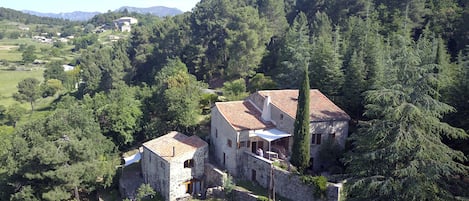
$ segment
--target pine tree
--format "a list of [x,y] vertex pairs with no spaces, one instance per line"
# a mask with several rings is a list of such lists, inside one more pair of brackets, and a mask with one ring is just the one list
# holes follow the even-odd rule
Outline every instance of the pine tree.
[[279,58],[280,62],[279,67],[274,75],[274,79],[279,86],[286,88],[293,88],[300,85],[300,80],[291,78],[300,78],[302,75],[304,66],[308,66],[310,62],[310,51],[311,47],[308,34],[309,32],[308,22],[305,13],[300,13],[295,19],[292,26],[286,34],[284,43],[280,50]]
[[311,139],[310,130],[310,111],[309,107],[310,101],[310,96],[309,77],[307,68],[306,66],[304,73],[304,77],[301,85],[299,91],[298,98],[298,102],[296,116],[294,126],[294,140],[292,150],[291,163],[298,168],[300,172],[304,172],[309,166],[310,158],[310,137]]
[[344,102],[349,113],[356,118],[361,117],[363,109],[363,98],[362,94],[365,90],[366,85],[365,78],[365,64],[363,60],[363,55],[354,52],[351,58],[345,73],[345,78],[343,94],[344,96]]
[[[320,89],[326,96],[333,98],[340,95],[341,87],[343,86],[344,78],[344,74],[341,69],[342,65],[341,57],[337,49],[338,37],[339,36],[338,32],[333,32],[329,18],[323,13],[317,13],[317,19],[314,23],[315,36],[313,38],[313,45],[311,58],[310,73],[312,80],[311,87]],[[334,41],[333,34],[335,37],[336,41]]]
[[389,85],[381,89],[371,90],[367,92],[365,101],[367,102],[365,115],[372,120],[360,126],[359,130],[352,138],[355,148],[348,155],[345,161],[350,177],[346,186],[347,195],[350,200],[454,200],[455,198],[450,191],[449,181],[454,175],[466,174],[469,168],[459,162],[467,160],[463,154],[450,148],[442,142],[441,138],[464,138],[468,136],[464,131],[446,124],[440,120],[444,114],[453,111],[452,107],[435,99],[436,90],[434,85],[436,78],[434,70],[436,64],[421,63],[424,57],[408,36],[399,38],[394,46],[396,50],[393,55],[393,66],[386,66],[394,70],[396,76]]

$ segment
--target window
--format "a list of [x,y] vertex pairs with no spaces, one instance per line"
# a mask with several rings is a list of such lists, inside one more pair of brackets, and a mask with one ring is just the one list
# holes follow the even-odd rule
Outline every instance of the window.
[[232,142],[229,138],[227,141],[227,146],[231,148],[232,146]]
[[283,114],[280,114],[280,120],[283,120],[284,116]]
[[250,145],[250,141],[240,141],[239,144],[238,148],[244,147],[248,147],[249,149]]
[[246,146],[246,142],[245,141],[241,141],[240,143],[239,141],[239,145],[238,148],[245,147]]
[[163,169],[165,169],[165,165],[161,160],[160,165],[160,167]]
[[193,159],[188,159],[190,160],[186,160],[184,163],[184,168],[192,168],[194,166],[194,162]]
[[330,135],[329,133],[329,139],[333,140],[334,138],[335,140],[335,133],[331,133]]
[[218,130],[216,129],[215,133],[215,137],[218,138]]
[[312,142],[310,143],[315,144],[321,144],[321,138],[322,134],[312,134]]

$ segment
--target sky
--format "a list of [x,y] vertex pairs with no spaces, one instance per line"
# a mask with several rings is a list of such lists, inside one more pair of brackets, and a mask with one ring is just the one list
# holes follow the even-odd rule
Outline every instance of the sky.
[[128,6],[144,8],[154,6],[164,6],[168,7],[177,8],[183,11],[189,11],[201,0],[0,0],[0,7],[4,7],[13,9],[18,10],[30,10],[39,12],[58,13],[64,12],[83,11],[92,12],[96,11],[101,12],[106,12],[109,10],[114,10],[123,6]]

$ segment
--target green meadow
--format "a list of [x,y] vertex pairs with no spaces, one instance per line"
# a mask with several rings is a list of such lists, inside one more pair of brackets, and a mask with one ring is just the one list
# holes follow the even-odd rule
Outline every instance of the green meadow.
[[[12,95],[17,92],[17,84],[22,80],[26,78],[32,77],[37,79],[41,81],[43,80],[43,70],[21,71],[6,71],[0,70],[0,105],[9,106],[17,102],[13,99]],[[29,104],[24,104],[25,108],[29,108]]]

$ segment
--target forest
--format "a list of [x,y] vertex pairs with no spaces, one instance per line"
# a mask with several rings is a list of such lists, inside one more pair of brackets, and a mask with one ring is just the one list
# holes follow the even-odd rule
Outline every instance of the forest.
[[[0,200],[71,200],[116,188],[119,177],[115,167],[120,165],[120,153],[136,147],[149,140],[173,130],[201,136],[208,136],[210,121],[210,107],[216,101],[243,100],[249,93],[264,89],[299,89],[305,68],[307,67],[311,89],[318,89],[342,108],[352,117],[348,143],[344,154],[337,157],[342,169],[335,177],[348,180],[344,187],[346,200],[463,200],[469,198],[469,59],[469,2],[465,0],[328,0],[201,0],[192,11],[172,17],[158,18],[147,15],[131,33],[131,37],[108,45],[93,43],[80,50],[74,61],[79,69],[74,76],[67,76],[51,63],[44,73],[44,82],[79,82],[78,88],[62,92],[40,116],[34,108],[35,101],[57,92],[53,84],[43,85],[37,79],[29,78],[19,82],[15,100],[30,103],[30,112],[12,107],[0,107]],[[104,13],[81,26],[105,24],[120,13]],[[205,93],[206,89],[215,89],[224,95]],[[25,19],[32,23],[37,20],[14,15],[10,18]],[[9,13],[1,11],[0,17]],[[68,23],[51,21],[46,23]]]

